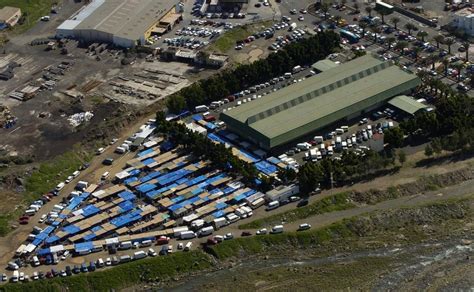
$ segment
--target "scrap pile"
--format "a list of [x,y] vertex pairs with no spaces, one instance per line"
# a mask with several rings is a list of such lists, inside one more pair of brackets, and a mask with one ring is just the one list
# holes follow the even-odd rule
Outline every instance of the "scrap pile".
[[71,126],[76,127],[82,124],[82,123],[90,121],[94,115],[92,114],[94,113],[90,112],[86,111],[88,112],[83,112],[74,114],[69,117],[68,120]]
[[8,108],[6,106],[0,105],[0,128],[6,128],[6,129],[10,128],[14,126],[17,120],[18,119],[14,116],[12,114]]

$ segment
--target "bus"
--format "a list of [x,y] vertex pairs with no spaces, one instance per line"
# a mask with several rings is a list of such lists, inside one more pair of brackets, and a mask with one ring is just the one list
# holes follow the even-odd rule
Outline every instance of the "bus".
[[349,31],[342,29],[341,28],[340,33],[341,37],[346,39],[351,43],[356,43],[360,40],[360,36]]

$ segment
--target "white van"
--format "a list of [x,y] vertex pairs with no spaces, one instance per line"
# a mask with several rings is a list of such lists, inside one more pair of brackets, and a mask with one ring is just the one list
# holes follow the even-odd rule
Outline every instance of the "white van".
[[270,202],[267,206],[266,210],[268,211],[278,208],[280,205],[279,201],[274,201]]
[[19,277],[19,273],[16,269],[13,273],[11,280],[13,283],[19,282],[18,281]]
[[292,75],[293,74],[288,72],[284,74],[284,78],[287,79],[291,78]]
[[101,148],[97,149],[96,154],[98,155],[102,154],[105,150],[102,146]]
[[80,172],[81,171],[77,171],[73,172],[72,176],[75,178],[78,176],[79,176]]
[[185,251],[189,251],[190,250],[192,246],[192,242],[189,242],[185,245],[184,250]]
[[345,131],[341,128],[338,128],[335,130],[337,135],[342,135],[344,132]]
[[55,191],[59,191],[58,192],[62,190],[64,188],[65,184],[66,183],[62,182],[60,183],[56,186]]
[[148,255],[147,254],[145,251],[138,251],[134,253],[133,259],[136,260],[144,258]]
[[349,128],[348,126],[341,126],[341,128],[344,132],[348,132]]
[[109,172],[107,171],[108,172],[104,172],[101,177],[102,180],[104,180],[109,176]]

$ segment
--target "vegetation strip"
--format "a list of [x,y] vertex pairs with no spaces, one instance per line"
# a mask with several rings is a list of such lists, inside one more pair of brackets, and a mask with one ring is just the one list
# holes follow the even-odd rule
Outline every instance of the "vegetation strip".
[[211,258],[205,253],[198,251],[193,251],[186,253],[178,253],[164,257],[149,258],[117,266],[106,270],[72,276],[67,278],[59,277],[53,279],[24,283],[15,283],[7,284],[0,288],[0,291],[63,291],[67,290],[72,291],[108,291],[125,288],[142,282],[155,281],[155,282],[168,280],[177,275],[210,268],[212,265]]

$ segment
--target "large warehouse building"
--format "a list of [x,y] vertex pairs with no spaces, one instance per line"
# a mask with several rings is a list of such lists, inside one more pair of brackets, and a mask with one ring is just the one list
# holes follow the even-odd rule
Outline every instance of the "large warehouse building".
[[321,129],[343,119],[351,120],[384,104],[392,97],[409,91],[419,85],[421,81],[415,74],[406,72],[389,61],[385,62],[370,55],[366,55],[323,72],[315,76],[294,84],[221,114],[220,118],[227,124],[228,129],[254,142],[263,148],[269,150],[287,143]]
[[157,0],[93,0],[64,22],[56,29],[56,36],[59,38],[74,38],[87,43],[99,42],[110,43],[120,47],[133,47],[137,45],[143,45],[150,36],[155,34],[160,35],[171,29],[182,17],[176,7],[177,1]]

